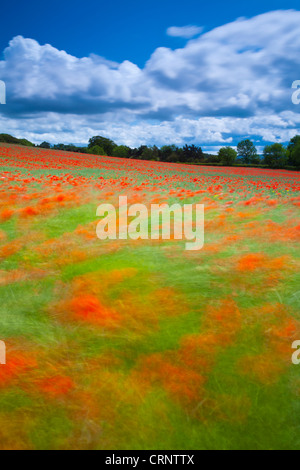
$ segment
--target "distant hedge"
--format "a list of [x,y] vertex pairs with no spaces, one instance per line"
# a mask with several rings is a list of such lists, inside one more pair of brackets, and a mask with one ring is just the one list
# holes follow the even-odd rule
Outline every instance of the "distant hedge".
[[[249,164],[239,163],[235,163],[231,166],[235,167],[256,168],[260,168],[264,169],[271,168],[267,165],[263,164]],[[216,163],[206,162],[208,163],[202,162],[192,162],[191,163],[187,163],[188,165],[207,166],[220,167],[227,166],[222,163]],[[292,171],[299,171],[299,168],[294,166],[293,166],[288,165],[283,168],[278,168],[281,169]]]

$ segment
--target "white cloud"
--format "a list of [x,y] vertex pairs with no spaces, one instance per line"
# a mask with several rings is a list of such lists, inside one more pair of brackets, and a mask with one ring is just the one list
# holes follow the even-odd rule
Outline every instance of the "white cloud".
[[300,107],[293,104],[291,98],[293,81],[300,78],[300,37],[299,32],[300,12],[290,10],[271,12],[248,19],[243,18],[217,28],[187,42],[186,46],[174,50],[162,47],[155,50],[143,69],[128,60],[117,63],[95,55],[83,58],[77,58],[50,45],[40,45],[37,41],[16,36],[4,51],[4,60],[0,61],[0,78],[7,84],[7,105],[0,105],[0,121],[2,132],[9,132],[38,142],[44,140],[79,143],[86,142],[91,135],[101,133],[121,143],[130,145],[192,142],[212,146],[231,142],[241,136],[249,136],[261,141],[285,141],[300,131]]
[[300,113],[292,113],[282,113],[280,117],[276,116],[264,115],[248,118],[223,117],[223,118],[210,117],[191,119],[179,116],[172,121],[164,121],[157,123],[148,122],[144,120],[135,123],[119,120],[114,120],[112,116],[105,116],[98,115],[92,118],[84,116],[68,115],[62,116],[57,113],[48,113],[37,116],[33,119],[27,119],[22,123],[17,119],[8,119],[0,116],[0,128],[17,137],[22,137],[39,143],[45,140],[55,143],[62,142],[66,143],[81,144],[87,142],[91,136],[100,134],[112,139],[118,144],[125,144],[133,147],[144,144],[149,145],[153,144],[162,145],[173,143],[179,145],[183,143],[201,143],[207,150],[216,148],[216,143],[222,145],[234,145],[232,136],[249,137],[257,140],[257,136],[266,141],[272,141],[285,142],[295,135],[295,129],[300,129]]
[[176,26],[172,26],[167,29],[167,35],[174,37],[178,37],[188,39],[192,38],[198,35],[203,31],[203,27],[201,27],[193,25],[188,25],[180,27]]

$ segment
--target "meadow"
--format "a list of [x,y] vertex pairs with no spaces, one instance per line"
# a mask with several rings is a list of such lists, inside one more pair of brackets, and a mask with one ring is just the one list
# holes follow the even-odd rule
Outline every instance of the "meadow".
[[[300,449],[300,366],[292,364],[292,341],[300,339],[300,174],[293,171],[184,165],[86,155],[6,145],[0,145],[0,339],[7,345],[7,365],[0,365],[0,449],[137,449],[178,450],[205,449]],[[102,201],[118,205],[118,195],[127,195],[130,203],[201,203],[205,205],[205,244],[200,251],[186,251],[181,240],[99,240],[96,236],[96,208]]]

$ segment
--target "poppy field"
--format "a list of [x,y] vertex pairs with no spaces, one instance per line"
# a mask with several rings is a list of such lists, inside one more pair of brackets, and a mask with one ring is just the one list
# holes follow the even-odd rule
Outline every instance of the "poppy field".
[[[6,365],[0,365],[0,449],[156,449],[160,450],[223,449],[300,449],[300,366],[292,363],[292,342],[300,339],[300,175],[293,171],[172,164],[79,154],[6,145],[0,145],[0,339],[6,343]],[[182,240],[99,240],[96,235],[96,207],[104,202],[116,205],[119,195],[126,195],[131,203],[199,203],[205,206],[205,243],[200,251],[186,251]]]

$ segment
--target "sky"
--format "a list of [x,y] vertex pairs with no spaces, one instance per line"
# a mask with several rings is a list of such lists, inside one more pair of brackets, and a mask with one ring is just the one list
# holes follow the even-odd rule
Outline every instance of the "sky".
[[111,138],[117,143],[131,146],[176,144],[180,145],[193,143],[212,153],[222,146],[234,146],[243,138],[251,138],[260,150],[269,142],[286,142],[300,131],[300,106],[292,102],[292,83],[300,78],[300,15],[299,0],[222,1],[206,2],[195,0],[113,0],[109,2],[100,0],[40,2],[35,0],[11,1],[1,5],[0,62],[0,79],[6,83],[6,104],[0,104],[0,131],[37,142],[86,144],[92,135],[101,135]]

